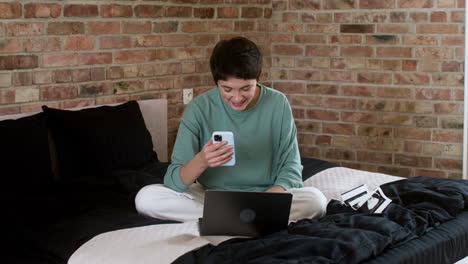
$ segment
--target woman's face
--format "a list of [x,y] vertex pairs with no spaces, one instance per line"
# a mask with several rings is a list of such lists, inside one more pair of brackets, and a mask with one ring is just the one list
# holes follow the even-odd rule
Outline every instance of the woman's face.
[[233,110],[238,111],[244,111],[249,109],[254,106],[260,94],[260,89],[257,85],[257,79],[251,79],[245,80],[231,77],[226,80],[218,80],[217,85],[220,91],[221,97],[225,103],[229,105]]

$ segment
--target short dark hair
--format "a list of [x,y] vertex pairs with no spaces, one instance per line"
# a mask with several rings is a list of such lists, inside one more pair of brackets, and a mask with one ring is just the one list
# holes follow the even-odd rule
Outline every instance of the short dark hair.
[[231,39],[219,41],[214,48],[210,58],[210,67],[215,84],[217,85],[218,80],[226,80],[231,77],[247,80],[248,79],[255,79],[258,81],[262,68],[262,56],[256,44],[252,41],[243,37],[236,37]]

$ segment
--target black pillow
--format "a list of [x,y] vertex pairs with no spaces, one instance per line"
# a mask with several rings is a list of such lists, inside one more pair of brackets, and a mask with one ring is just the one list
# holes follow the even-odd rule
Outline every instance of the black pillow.
[[86,178],[95,180],[100,179],[105,181],[105,177],[110,177],[113,171],[122,170],[134,170],[142,167],[149,162],[157,160],[157,156],[153,149],[152,138],[146,126],[137,101],[130,101],[116,106],[104,106],[76,111],[54,109],[46,106],[42,106],[49,127],[51,131],[57,154],[59,176],[63,179],[73,180]]
[[3,191],[13,190],[20,191],[33,188],[38,189],[52,182],[54,178],[52,173],[50,156],[48,138],[48,131],[45,119],[43,113],[33,115],[13,120],[8,120],[0,121],[0,142],[1,178]]

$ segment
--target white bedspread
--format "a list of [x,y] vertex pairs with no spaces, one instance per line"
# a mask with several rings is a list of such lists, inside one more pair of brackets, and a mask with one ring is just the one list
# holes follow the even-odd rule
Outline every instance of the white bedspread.
[[[67,263],[72,264],[122,264],[171,263],[181,255],[210,243],[215,245],[234,237],[224,236],[199,236],[198,222],[187,222],[185,223],[153,225],[119,230],[101,234],[93,238],[81,246],[71,257]],[[339,199],[341,193],[362,184],[367,184],[370,190],[385,183],[397,180],[402,178],[378,173],[372,173],[340,167],[325,170],[315,175],[304,182],[304,186],[312,186],[321,190],[328,199]]]

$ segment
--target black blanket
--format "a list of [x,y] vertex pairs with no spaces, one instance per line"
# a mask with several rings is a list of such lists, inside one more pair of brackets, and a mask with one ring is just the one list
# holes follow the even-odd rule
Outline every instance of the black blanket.
[[381,187],[385,194],[393,201],[382,215],[371,215],[355,211],[343,205],[337,201],[331,201],[328,205],[326,216],[318,220],[304,220],[291,224],[288,229],[265,237],[253,239],[232,239],[221,244],[216,247],[208,245],[180,257],[173,263],[314,263],[359,263],[370,259],[389,249],[403,245],[409,241],[417,238],[441,224],[451,220],[464,211],[468,210],[468,182],[463,180],[454,180],[425,177],[416,177],[386,184]]

